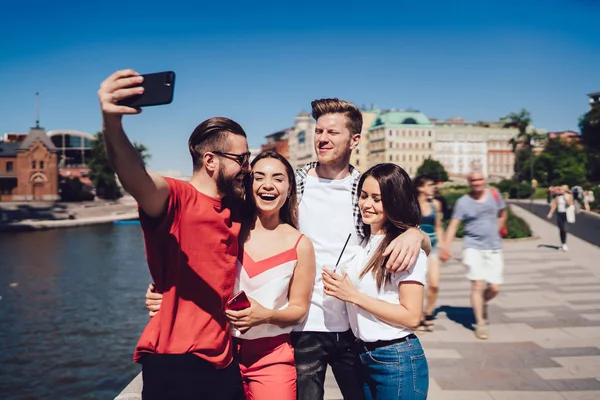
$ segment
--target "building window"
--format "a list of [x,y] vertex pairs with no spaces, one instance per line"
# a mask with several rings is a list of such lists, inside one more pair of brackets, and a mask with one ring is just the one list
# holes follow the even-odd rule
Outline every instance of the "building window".
[[393,156],[391,155],[389,155],[389,161],[393,161]]
[[429,143],[429,149],[433,148],[432,147],[432,143],[430,141]]
[[432,135],[431,129],[428,133],[429,133],[429,137],[433,136]]
[[409,155],[409,161],[412,161],[412,155]]
[[406,160],[406,156],[404,153],[402,156],[402,161],[405,162]]
[[359,166],[360,165],[360,161],[358,158],[356,161],[356,165]]
[[6,172],[9,172],[13,171],[13,162],[10,161],[6,163]]
[[40,161],[40,169],[44,169],[44,161]]
[[389,142],[389,148],[392,149],[393,147],[393,143],[391,142]]
[[34,159],[32,162],[32,169],[35,169],[36,167],[36,162]]
[[306,135],[304,130],[303,130],[298,133],[298,143],[300,144],[304,144],[306,140]]

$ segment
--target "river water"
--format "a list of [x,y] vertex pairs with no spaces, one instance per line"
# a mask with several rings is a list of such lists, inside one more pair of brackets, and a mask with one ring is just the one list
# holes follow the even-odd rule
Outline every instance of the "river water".
[[145,259],[142,235],[139,225],[105,225],[99,226],[21,233],[0,233],[0,399],[113,399],[142,368],[132,362],[132,354],[138,338],[149,318],[145,309],[144,296],[150,278]]

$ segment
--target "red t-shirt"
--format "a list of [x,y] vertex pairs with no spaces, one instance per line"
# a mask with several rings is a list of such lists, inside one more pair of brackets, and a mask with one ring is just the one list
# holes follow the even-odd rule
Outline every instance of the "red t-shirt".
[[232,346],[229,331],[229,324],[224,315],[225,302],[232,296],[235,279],[236,260],[238,255],[238,238],[241,224],[239,218],[219,200],[198,192],[189,182],[166,178],[169,186],[169,199],[165,215],[160,218],[150,218],[140,208],[140,220],[144,236],[148,266],[157,291],[164,293],[160,311],[151,319],[141,335],[134,354],[134,361],[138,362],[144,353],[174,354],[192,353],[212,363],[218,368],[224,368],[232,362]]

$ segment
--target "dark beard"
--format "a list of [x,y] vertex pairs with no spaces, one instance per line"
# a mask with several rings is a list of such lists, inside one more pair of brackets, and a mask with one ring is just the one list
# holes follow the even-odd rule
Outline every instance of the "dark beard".
[[236,186],[235,181],[236,176],[228,178],[223,173],[220,169],[217,179],[217,187],[220,193],[225,197],[233,199],[239,199],[243,198],[244,194],[244,189],[243,185],[239,187]]

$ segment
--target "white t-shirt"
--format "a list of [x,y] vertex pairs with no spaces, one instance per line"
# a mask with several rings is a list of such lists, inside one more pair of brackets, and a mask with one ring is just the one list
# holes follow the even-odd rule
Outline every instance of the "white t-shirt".
[[[427,265],[427,255],[421,250],[414,265],[403,272],[391,274],[391,282],[385,284],[379,292],[374,276],[369,272],[362,279],[358,278],[385,235],[372,235],[367,243],[365,243],[348,270],[348,274],[358,291],[373,298],[394,304],[400,304],[398,286],[401,281],[415,281],[426,285]],[[381,320],[372,314],[351,303],[346,303],[350,324],[353,332],[356,337],[366,342],[373,342],[379,340],[390,340],[402,338],[414,332],[410,329],[391,325]]]
[[360,248],[360,244],[355,231],[353,213],[352,184],[352,176],[339,180],[331,180],[307,176],[305,189],[299,207],[299,231],[308,237],[314,246],[316,258],[316,278],[308,313],[303,323],[296,326],[294,331],[323,332],[343,332],[349,329],[349,323],[344,302],[324,294],[322,278],[322,266],[333,269],[348,237],[352,234],[338,267],[340,271],[349,265]]
[[565,213],[566,211],[566,202],[565,195],[562,195],[558,197],[557,201],[558,203],[557,208],[557,212],[561,213]]

